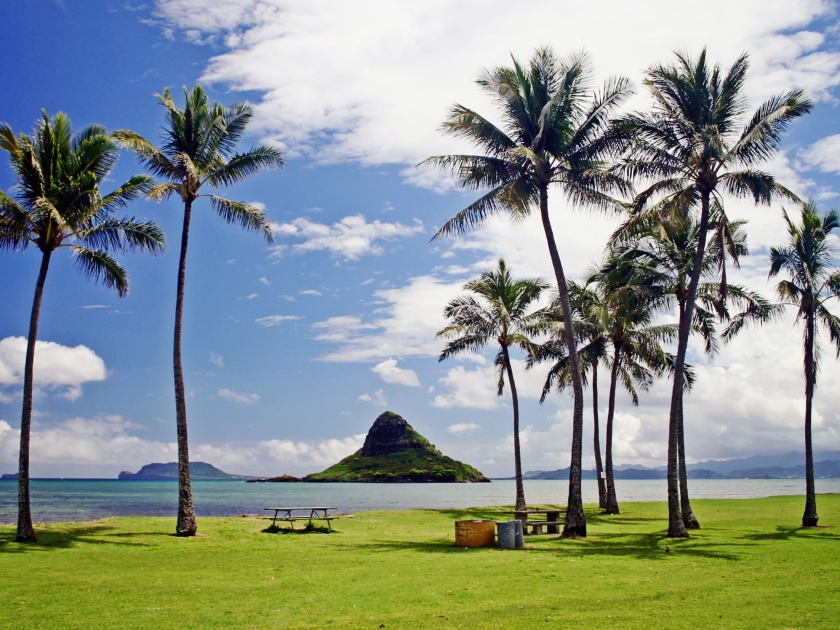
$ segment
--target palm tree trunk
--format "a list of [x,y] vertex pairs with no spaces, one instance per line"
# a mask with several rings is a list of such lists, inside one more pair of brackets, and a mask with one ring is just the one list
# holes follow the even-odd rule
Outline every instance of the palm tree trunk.
[[176,536],[194,536],[197,528],[191,491],[185,390],[181,354],[182,322],[187,254],[192,200],[186,200],[185,204],[178,275],[173,358],[177,430],[179,475],[179,505],[176,529]]
[[521,461],[519,429],[519,410],[518,397],[508,351],[507,347],[503,345],[502,349],[511,392],[514,420],[513,434],[514,438],[515,471],[516,485],[516,510],[527,510],[524,492]]
[[815,377],[814,337],[815,329],[814,315],[810,314],[806,317],[805,358],[806,384],[805,417],[806,503],[802,521],[802,527],[817,527],[818,519],[815,490],[813,452],[811,431],[812,425],[812,405]]
[[33,397],[34,367],[35,350],[43,290],[49,266],[52,250],[43,253],[32,306],[24,369],[23,400],[20,435],[18,497],[18,516],[16,542],[33,543],[37,541],[32,522],[31,511],[29,477],[31,424]]
[[669,523],[668,536],[686,538],[688,534],[681,514],[679,492],[678,463],[680,416],[685,365],[685,360],[690,332],[691,316],[694,310],[697,292],[702,271],[702,263],[705,251],[709,221],[710,195],[709,191],[702,191],[701,196],[701,213],[697,245],[684,308],[680,315],[677,355],[675,365],[669,419],[668,450],[668,471],[667,475]]
[[685,457],[684,434],[684,418],[683,407],[684,401],[680,400],[679,427],[679,445],[678,443],[680,497],[682,518],[686,529],[700,529],[700,524],[692,510],[688,493],[687,472]]
[[603,466],[601,456],[598,405],[597,362],[592,367],[593,415],[594,413],[594,449],[599,497],[599,508],[605,509],[607,504],[605,480],[603,476]]
[[612,444],[616,397],[617,380],[621,354],[621,348],[620,344],[614,344],[614,350],[613,363],[611,371],[606,434],[606,475],[607,497],[606,514],[619,514],[619,509],[617,501],[613,471]]
[[547,185],[541,185],[539,190],[541,218],[558,287],[558,296],[565,324],[564,327],[573,387],[574,402],[573,421],[573,431],[567,508],[563,537],[586,537],[586,521],[582,503],[581,479],[582,475],[583,393],[582,382],[575,338],[572,324],[573,320],[568,288],[553,232],[548,211],[548,196]]

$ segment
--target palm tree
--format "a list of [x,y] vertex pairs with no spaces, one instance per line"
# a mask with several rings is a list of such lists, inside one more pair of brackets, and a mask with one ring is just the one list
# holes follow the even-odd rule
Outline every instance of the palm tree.
[[[703,282],[699,286],[691,320],[691,331],[703,337],[706,354],[713,356],[718,350],[716,321],[728,323],[722,334],[724,341],[729,341],[750,323],[762,323],[773,319],[778,312],[778,307],[769,303],[764,297],[741,286],[728,284],[726,271],[727,261],[738,269],[740,257],[749,254],[744,227],[746,221],[730,221],[719,201],[715,200],[712,206],[709,227],[713,237],[707,244],[702,270],[702,278],[717,278],[719,281]],[[640,220],[633,218],[616,235],[622,243],[615,246],[611,266],[629,266],[635,274],[644,276],[647,282],[657,286],[675,302],[680,326],[687,317],[688,288],[699,235],[699,226],[694,218],[670,219],[652,215]],[[681,515],[686,529],[699,529],[700,525],[692,509],[689,497],[685,456],[683,401],[681,396],[678,423],[678,472]],[[690,389],[692,379],[686,363],[683,391]],[[668,370],[673,372],[673,361]],[[731,307],[740,309],[733,313]]]
[[[505,213],[515,219],[528,215],[536,207],[539,211],[558,289],[558,298],[565,321],[573,321],[567,283],[549,214],[548,195],[550,186],[556,186],[572,204],[602,209],[612,208],[615,204],[609,193],[630,193],[629,185],[606,168],[604,158],[621,147],[622,138],[610,135],[610,116],[630,92],[630,82],[623,78],[610,79],[599,94],[591,91],[591,64],[585,53],[559,60],[549,47],[536,50],[526,68],[514,58],[512,67],[500,67],[483,73],[477,82],[499,106],[503,126],[498,127],[474,111],[460,105],[453,106],[442,128],[444,133],[468,140],[484,153],[479,155],[452,155],[432,157],[423,162],[452,172],[463,187],[487,192],[445,224],[433,238],[462,234],[480,225],[491,215]],[[563,535],[569,537],[586,536],[586,522],[582,507],[581,470],[583,421],[583,387],[574,331],[569,327],[565,331],[574,397],[573,430],[568,503]]]
[[[746,105],[742,92],[748,69],[748,56],[742,55],[725,74],[719,66],[709,67],[704,49],[696,60],[678,53],[676,65],[656,65],[647,71],[646,84],[653,98],[653,111],[627,116],[619,126],[633,141],[633,147],[620,172],[629,178],[650,184],[633,201],[635,213],[652,213],[684,219],[689,214],[698,214],[698,240],[687,289],[686,312],[693,314],[701,277],[712,203],[725,193],[735,197],[752,197],[756,204],[769,204],[775,195],[795,197],[768,174],[756,168],[778,150],[783,133],[793,120],[809,112],[813,106],[800,89],[770,98],[745,121]],[[692,318],[684,317],[680,324],[669,418],[668,471],[669,537],[688,537],[680,509],[677,467],[680,411],[682,406],[683,374]]]
[[209,197],[211,208],[226,222],[263,234],[269,242],[273,242],[273,234],[267,217],[259,207],[244,202],[234,201],[212,194],[199,194],[200,189],[206,184],[215,189],[232,185],[265,168],[281,167],[284,159],[278,150],[263,145],[238,154],[236,149],[253,114],[252,108],[245,102],[226,107],[210,101],[201,86],[197,85],[190,91],[184,88],[186,104],[183,110],[176,105],[168,88],[158,97],[165,110],[166,124],[160,149],[138,134],[127,130],[119,131],[114,134],[125,147],[137,153],[142,164],[155,175],[167,181],[154,186],[148,194],[151,199],[161,201],[176,193],[183,200],[184,208],[176,299],[173,359],[179,463],[179,506],[176,534],[180,536],[194,536],[196,528],[190,480],[186,404],[181,354],[181,338],[188,240],[193,203],[200,197]]
[[665,301],[666,293],[631,266],[615,265],[608,259],[605,265],[588,278],[588,284],[595,287],[594,293],[598,300],[592,303],[593,315],[597,317],[604,335],[609,342],[611,350],[609,361],[611,371],[606,432],[605,462],[607,501],[605,511],[609,514],[619,514],[613,468],[612,447],[617,385],[619,380],[630,395],[634,405],[638,405],[638,388],[646,392],[653,383],[655,376],[660,376],[668,369],[670,356],[663,350],[661,343],[673,340],[677,331],[676,326],[668,324],[652,325],[653,320]]
[[464,289],[478,295],[479,299],[469,295],[456,298],[447,305],[444,311],[446,317],[452,323],[438,332],[436,337],[451,340],[439,356],[440,362],[465,351],[473,352],[481,349],[494,342],[498,343],[499,349],[494,362],[498,372],[498,396],[503,395],[506,375],[510,386],[514,418],[513,427],[516,485],[516,510],[526,510],[522,473],[519,432],[519,402],[510,357],[510,349],[517,347],[527,352],[533,346],[528,336],[540,331],[543,326],[540,311],[529,313],[529,308],[537,302],[548,285],[538,279],[513,280],[503,259],[499,259],[497,270],[483,272],[481,276],[466,283]]
[[806,505],[802,520],[803,527],[817,526],[818,520],[814,480],[814,471],[811,429],[813,396],[817,378],[821,353],[818,331],[820,325],[828,334],[831,341],[840,357],[840,318],[829,312],[825,304],[832,298],[840,298],[840,269],[831,266],[836,253],[828,241],[828,235],[840,225],[840,218],[836,210],[831,210],[821,217],[813,200],[801,205],[801,225],[794,224],[784,209],[783,213],[790,238],[785,245],[771,248],[770,253],[771,266],[769,278],[785,272],[789,279],[779,281],[776,288],[779,298],[787,304],[797,307],[796,321],[804,322],[805,425],[806,487]]
[[45,111],[33,134],[16,136],[8,124],[0,123],[0,148],[9,153],[11,166],[16,178],[14,197],[0,190],[0,250],[23,251],[33,244],[41,251],[41,261],[32,307],[25,360],[20,442],[17,541],[36,542],[30,508],[29,465],[35,350],[44,285],[53,253],[62,248],[69,248],[82,275],[117,291],[122,298],[129,292],[129,282],[125,271],[109,252],[144,251],[158,254],[165,248],[163,231],[153,222],[141,222],[131,217],[117,217],[117,211],[150,188],[151,177],[136,175],[103,197],[98,186],[111,172],[117,162],[119,148],[103,127],[93,124],[74,136],[70,119],[62,112],[51,118]]

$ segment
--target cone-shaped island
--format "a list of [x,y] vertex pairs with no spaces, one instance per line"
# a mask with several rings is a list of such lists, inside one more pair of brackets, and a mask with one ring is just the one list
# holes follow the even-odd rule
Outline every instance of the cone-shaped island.
[[417,432],[398,414],[386,411],[377,418],[367,435],[363,448],[324,471],[307,476],[303,481],[324,482],[490,482],[485,476],[473,467],[443,455],[424,437]]

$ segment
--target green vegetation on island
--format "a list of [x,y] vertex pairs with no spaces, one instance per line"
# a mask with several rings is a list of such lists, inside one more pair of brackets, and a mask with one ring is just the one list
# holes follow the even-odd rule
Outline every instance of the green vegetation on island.
[[417,432],[398,414],[386,411],[377,418],[367,435],[363,448],[322,472],[306,476],[304,481],[323,482],[484,482],[489,481],[482,473],[470,466],[442,454],[424,437]]
[[[589,538],[562,541],[548,535],[526,537],[526,550],[507,551],[454,548],[454,520],[499,517],[502,507],[461,510],[420,510],[359,513],[333,522],[336,535],[262,533],[267,521],[243,517],[202,518],[202,538],[185,539],[171,536],[172,517],[116,518],[86,523],[36,524],[39,546],[15,544],[13,525],[0,526],[2,628],[278,628],[405,629],[566,628],[585,629],[829,628],[840,620],[838,533],[835,528],[799,528],[802,496],[743,500],[693,500],[693,507],[706,527],[684,540],[666,539],[667,507],[665,503],[622,503],[622,515],[603,516],[595,505],[585,505]],[[820,494],[821,517],[834,526],[840,516],[840,495]]]

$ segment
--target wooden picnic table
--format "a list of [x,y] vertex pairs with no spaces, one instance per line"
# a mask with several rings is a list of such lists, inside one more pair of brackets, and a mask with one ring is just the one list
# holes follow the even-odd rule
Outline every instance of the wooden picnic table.
[[[322,520],[326,521],[331,531],[331,526],[330,521],[338,517],[328,515],[328,510],[336,510],[336,507],[312,506],[306,507],[268,507],[263,509],[267,511],[274,511],[274,517],[264,517],[272,521],[275,527],[278,521],[290,522],[290,527],[294,529],[294,521],[307,520],[310,524],[312,520]],[[296,515],[292,512],[300,512],[304,513],[308,511],[309,515],[304,514]]]
[[[536,534],[541,534],[544,525],[546,528],[546,533],[553,534],[559,533],[558,528],[560,524],[560,514],[566,511],[563,508],[541,510],[537,509],[525,510],[517,510],[502,512],[506,514],[514,514],[515,519],[522,521],[523,533],[528,534],[528,527],[531,526],[531,533]],[[529,515],[542,515],[545,514],[546,521],[532,521],[529,523]]]

